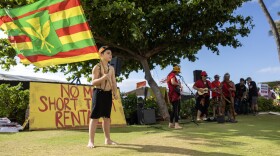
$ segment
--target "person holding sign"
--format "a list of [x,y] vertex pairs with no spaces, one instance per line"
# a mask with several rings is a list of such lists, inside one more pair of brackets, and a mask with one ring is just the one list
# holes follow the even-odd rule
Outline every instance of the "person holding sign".
[[103,118],[102,126],[105,137],[105,144],[108,145],[116,145],[117,143],[111,140],[110,135],[110,117],[112,105],[112,96],[114,99],[118,99],[117,92],[117,88],[114,68],[107,63],[112,60],[112,52],[108,46],[104,46],[99,49],[100,61],[100,63],[99,63],[93,67],[92,72],[92,85],[95,86],[94,91],[93,89],[92,106],[92,110],[90,118],[89,129],[89,141],[87,147],[92,148],[94,148],[94,139],[97,126],[99,119],[99,118]]

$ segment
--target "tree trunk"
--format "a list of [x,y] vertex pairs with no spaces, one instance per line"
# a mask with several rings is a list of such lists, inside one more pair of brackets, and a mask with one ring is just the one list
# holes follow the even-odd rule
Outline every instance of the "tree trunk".
[[274,36],[276,42],[278,53],[278,57],[280,62],[280,38],[279,33],[277,29],[276,25],[267,9],[263,1],[264,0],[258,0],[259,3],[269,23],[272,30],[272,32]]
[[161,94],[160,90],[158,86],[151,75],[150,69],[148,64],[147,59],[141,59],[140,61],[144,69],[145,74],[145,78],[148,82],[148,83],[150,86],[156,97],[156,100],[160,110],[160,112],[164,120],[168,120],[168,122],[170,117],[169,115],[167,106],[162,94]]

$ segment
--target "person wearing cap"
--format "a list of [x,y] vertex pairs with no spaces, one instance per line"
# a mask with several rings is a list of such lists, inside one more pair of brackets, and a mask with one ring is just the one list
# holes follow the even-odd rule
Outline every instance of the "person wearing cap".
[[[170,119],[169,126],[170,128],[181,129],[183,128],[179,125],[178,119],[179,121],[179,110],[180,106],[181,90],[181,85],[179,81],[177,80],[176,75],[178,75],[180,72],[180,66],[174,64],[173,69],[168,75],[167,78],[167,82],[169,91],[168,93],[169,101],[171,102],[172,106],[172,110],[170,115]],[[174,123],[175,121],[175,125]]]
[[99,48],[100,62],[92,68],[92,85],[94,86],[92,100],[92,108],[89,125],[89,141],[87,147],[92,148],[94,148],[94,139],[97,126],[99,119],[99,118],[103,118],[103,120],[102,125],[105,137],[105,144],[108,145],[116,145],[117,143],[111,140],[110,135],[110,123],[111,119],[110,118],[113,98],[118,100],[117,89],[116,80],[115,76],[115,72],[113,67],[109,65],[109,61],[111,61],[112,57],[112,53],[111,49],[107,46],[106,46]]
[[245,85],[245,80],[244,78],[240,78],[240,82],[235,85],[236,90],[235,95],[236,95],[235,98],[235,111],[239,114],[246,114],[248,113],[248,109],[247,94],[247,87]]
[[247,83],[249,87],[248,86],[249,90],[249,99],[251,106],[251,110],[253,114],[253,115],[257,115],[258,109],[257,98],[258,100],[258,91],[257,86],[254,80],[253,82],[251,77],[249,77],[245,80],[247,80]]
[[206,118],[208,114],[208,110],[210,99],[211,82],[207,80],[207,75],[206,71],[202,71],[200,75],[201,75],[201,79],[197,80],[193,86],[194,89],[197,90],[196,96],[197,95],[196,101],[197,117],[197,121],[201,121],[201,119],[206,120]]
[[217,109],[220,116],[221,114],[220,115],[221,111],[221,93],[220,95],[221,91],[219,78],[221,77],[219,75],[215,75],[214,77],[214,81],[211,84],[212,88],[211,86],[212,90],[212,101],[211,101],[213,108],[213,118],[216,118],[216,111]]
[[225,111],[228,115],[228,121],[234,123],[236,123],[237,122],[235,118],[235,113],[236,115],[234,108],[234,102],[235,92],[236,90],[235,85],[230,79],[230,74],[225,72],[224,79],[221,83],[222,93],[222,101],[223,103],[222,114],[225,114]]

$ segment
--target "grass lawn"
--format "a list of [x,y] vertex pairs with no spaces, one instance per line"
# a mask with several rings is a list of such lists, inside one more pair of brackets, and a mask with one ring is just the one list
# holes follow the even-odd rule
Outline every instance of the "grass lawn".
[[253,116],[237,116],[239,122],[235,124],[228,123],[224,124],[218,124],[215,122],[206,122],[202,123],[197,126],[188,120],[182,122],[183,130],[176,130],[167,128],[167,122],[155,125],[133,126],[128,126],[124,128],[111,128],[111,138],[121,144],[116,146],[108,146],[104,145],[104,138],[102,130],[98,128],[95,142],[96,148],[90,150],[86,147],[88,139],[88,131],[70,130],[33,131],[28,131],[12,134],[0,134],[0,156],[13,155],[41,156],[46,155],[50,156],[55,155],[61,155],[65,156],[72,155],[99,155],[103,156],[122,155],[141,155],[145,156],[149,155],[195,155],[199,156],[203,155],[222,156],[239,156],[243,155],[250,156],[258,155],[263,156],[280,156],[280,116],[272,115],[265,115]]

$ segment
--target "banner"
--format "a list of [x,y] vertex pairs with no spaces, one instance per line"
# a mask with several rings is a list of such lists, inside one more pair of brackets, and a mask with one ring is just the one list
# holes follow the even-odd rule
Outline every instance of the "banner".
[[261,87],[260,92],[261,96],[269,97],[268,96],[268,84],[261,84]]
[[85,17],[84,12],[80,3],[79,0],[41,0],[32,4],[12,9],[0,9],[0,28],[7,32],[10,43],[16,51],[22,63],[29,64],[31,63],[39,67],[76,62],[99,58],[98,51],[89,26]]
[[136,89],[143,87],[146,87],[146,81],[144,81],[136,83]]
[[[75,129],[88,128],[90,117],[92,104],[91,100],[93,87],[91,86],[87,86],[67,84],[41,83],[34,82],[30,82],[30,105],[29,128],[30,130],[53,129]],[[125,126],[126,122],[121,101],[120,97],[118,100],[113,100],[112,106],[111,117],[111,126]],[[102,120],[101,118],[99,123],[100,125]]]

